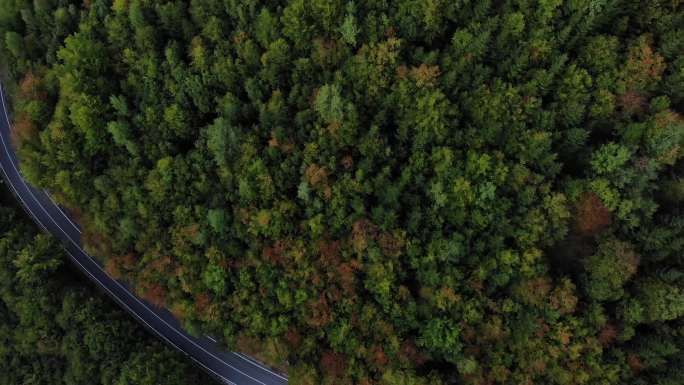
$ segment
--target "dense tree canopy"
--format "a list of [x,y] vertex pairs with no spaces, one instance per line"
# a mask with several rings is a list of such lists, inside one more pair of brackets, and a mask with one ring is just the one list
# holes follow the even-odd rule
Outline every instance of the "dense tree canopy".
[[521,1],[154,0],[7,0],[0,12],[0,29],[7,69],[15,80],[15,137],[25,176],[74,210],[83,225],[89,250],[107,263],[109,273],[131,282],[142,297],[172,310],[191,331],[220,335],[227,347],[250,353],[288,372],[292,384],[681,384],[684,380],[684,95],[684,10],[679,1]]
[[66,265],[66,258],[56,240],[44,234],[37,234],[37,229],[13,207],[7,204],[7,199],[13,199],[6,187],[0,182],[0,374],[0,385],[34,384],[33,385],[142,385],[170,384],[174,385],[207,384],[210,380],[175,351],[144,331],[126,313],[98,295],[95,288],[79,279],[80,274]]

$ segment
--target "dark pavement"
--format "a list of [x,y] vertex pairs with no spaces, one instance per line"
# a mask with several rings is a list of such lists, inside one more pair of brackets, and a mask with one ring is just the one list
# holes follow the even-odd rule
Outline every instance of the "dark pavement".
[[60,240],[71,259],[86,275],[144,326],[172,346],[187,355],[213,376],[226,383],[240,385],[278,385],[287,384],[287,377],[265,367],[247,356],[238,353],[221,351],[219,346],[209,337],[195,338],[185,332],[170,312],[156,307],[134,295],[126,285],[108,276],[99,262],[87,254],[81,247],[80,238],[81,231],[64,210],[58,206],[46,192],[38,190],[27,184],[18,171],[18,160],[10,141],[10,120],[3,88],[0,85],[0,147],[0,162],[3,172],[3,176],[26,211],[40,227]]

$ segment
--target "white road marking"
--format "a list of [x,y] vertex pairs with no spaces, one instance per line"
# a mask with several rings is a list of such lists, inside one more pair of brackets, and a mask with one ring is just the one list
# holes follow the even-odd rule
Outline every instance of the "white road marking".
[[[40,202],[35,196],[32,191],[23,178],[18,168],[12,159],[11,155],[5,142],[3,137],[2,140],[5,152],[8,154],[8,160],[16,172],[19,176],[21,181],[25,186],[36,202],[51,220],[82,253],[89,258],[92,258],[81,249],[79,245],[74,242],[45,209]],[[282,379],[287,380],[287,379],[278,373],[270,370],[270,369],[259,363],[246,358],[241,355],[237,356],[251,364],[255,364],[261,369]],[[49,232],[31,210],[13,185],[9,181],[9,176],[8,181],[15,193],[30,212],[34,219],[34,221],[42,227],[44,231]],[[4,87],[0,83],[0,97],[8,126],[11,131],[12,126],[8,116],[4,96]],[[44,190],[44,192],[63,215],[80,234],[81,230],[71,221],[69,217],[53,199],[48,192]],[[222,360],[195,343],[191,341],[195,345],[218,360],[224,362]],[[135,299],[149,309],[146,305],[140,301],[137,297],[133,296],[134,300]],[[161,320],[168,325],[164,320],[159,317],[156,313],[151,312]],[[115,279],[113,281],[120,285]],[[239,372],[239,369],[233,368]],[[7,175],[4,169],[3,172]],[[251,377],[245,374],[246,376]],[[169,325],[173,329],[175,329]]]
[[34,220],[45,233],[50,234],[47,228],[37,218],[31,210],[27,210],[27,206],[23,199],[16,189],[14,185],[10,182],[9,177],[7,173],[4,168],[5,167],[0,167],[2,170],[4,175],[7,182],[11,187],[14,193],[18,198],[21,201],[22,207],[27,214]]
[[[45,190],[43,190],[45,194],[66,218],[69,222],[76,230],[81,235],[81,231],[79,228],[62,209],[54,200],[50,194]],[[8,125],[8,129],[13,129],[8,118],[6,106],[4,100],[4,89],[0,83],[0,93],[2,93],[2,101],[3,107]],[[17,172],[17,173],[21,178],[21,174],[9,155],[8,158],[13,167]],[[14,186],[10,184],[18,197],[18,193]],[[6,171],[5,174],[7,176]]]
[[78,225],[73,222],[70,217],[62,208],[53,198],[49,193],[47,190],[42,190],[49,199],[57,208],[72,226],[79,234],[82,234],[82,232]]
[[[189,342],[215,359],[243,375],[262,385],[267,385],[263,382],[254,378],[229,364],[205,349],[182,333],[177,330],[152,310],[143,302],[131,293],[117,280],[113,279],[111,280],[120,287],[132,298],[144,307],[167,326]],[[35,196],[30,188],[22,177],[16,165],[13,161],[10,153],[2,135],[0,135],[1,140],[5,151],[8,155],[9,161],[19,176],[21,181],[24,185],[37,204],[48,217],[75,247],[86,257],[92,259],[88,254],[84,252],[78,244],[71,239]],[[8,128],[11,129],[11,124],[8,117],[4,96],[4,90],[0,83],[0,98],[8,125]],[[280,378],[287,379],[265,367],[258,366],[263,370],[268,372]],[[28,205],[21,199],[25,206],[31,213],[36,221],[42,225]],[[107,273],[95,262],[98,269],[106,275]],[[95,278],[95,279],[101,286],[106,287],[103,283]],[[244,361],[251,362],[242,357]],[[19,196],[16,188],[15,192]],[[149,326],[154,330],[151,326],[145,322]]]
[[[71,256],[72,260],[78,264],[88,275],[102,287],[119,303],[123,306],[134,316],[147,326],[159,336],[176,349],[186,354],[183,350],[165,336],[157,331],[154,327],[147,322],[130,308],[124,301],[117,296],[104,284],[87,269],[68,249],[64,248],[65,251]],[[11,163],[25,186],[36,202],[57,227],[65,234],[70,241],[76,245],[77,249],[82,252],[78,246],[68,236],[61,228],[40,203],[30,189],[30,188],[21,177],[16,166],[12,161],[9,151],[2,135],[0,135],[0,139]],[[11,182],[6,170],[3,167],[2,169],[7,181],[11,186],[17,196],[21,201],[25,208],[45,232],[49,233],[48,229],[45,226],[26,203]],[[192,359],[205,368],[223,380],[233,385],[238,385],[216,372],[192,356],[187,355]],[[4,100],[2,85],[0,85],[0,99],[2,99],[3,109],[5,109],[5,115],[8,123],[8,127],[11,128],[6,111],[6,106]],[[151,312],[159,318],[173,330],[187,339],[184,335],[180,333],[153,312]],[[123,288],[126,293],[132,296],[125,288]],[[106,274],[96,263],[95,264],[98,268]],[[149,310],[149,309],[144,303],[140,303],[144,306]],[[219,359],[219,361],[225,364],[226,363]],[[87,256],[84,252],[83,254]],[[241,373],[239,370],[235,369]]]
[[[113,299],[128,310],[129,313],[135,317],[141,322],[148,326],[152,331],[163,339],[173,347],[179,351],[186,354],[183,350],[165,336],[159,332],[136,313],[122,300],[115,295],[112,291],[92,274],[68,249],[64,248],[74,262],[75,262],[95,281],[110,294]],[[49,230],[44,225],[26,203],[11,182],[9,177],[3,166],[1,167],[8,183],[12,188],[15,194],[19,199],[27,212],[41,228],[45,233],[50,234]],[[237,385],[228,379],[224,377],[193,357],[189,357],[212,373],[230,384]],[[5,144],[0,134],[0,139],[3,143],[3,147]],[[0,92],[2,92],[1,87]]]
[[207,338],[212,341],[212,342],[217,343],[217,342],[218,341],[213,338],[207,335],[206,338]]
[[105,285],[94,276],[68,249],[64,248],[65,251],[70,255],[71,259],[79,265],[91,278],[99,283],[101,287],[105,289],[111,296],[114,300],[127,309],[129,313],[136,317],[141,322],[148,326],[148,328],[179,351],[187,355],[192,359],[203,367],[217,376],[221,379],[231,384],[236,385],[236,384],[210,368],[195,358],[189,355],[173,342],[159,332],[129,307],[124,301],[119,298]]
[[244,360],[257,367],[268,371],[277,377],[278,377],[286,381],[289,380],[285,377],[278,373],[270,370],[262,363],[255,359],[249,356],[239,352],[232,352],[233,354],[238,356]]

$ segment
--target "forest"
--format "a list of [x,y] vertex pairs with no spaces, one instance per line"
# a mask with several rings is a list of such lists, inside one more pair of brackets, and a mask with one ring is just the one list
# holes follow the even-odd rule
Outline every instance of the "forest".
[[[225,348],[247,353],[285,372],[293,385],[537,385],[681,385],[684,380],[684,4],[678,0],[365,0],[0,0],[0,51],[14,108],[13,140],[26,179],[49,192],[82,223],[87,250],[105,264],[110,275],[130,283],[141,297],[171,310],[191,333],[217,335]],[[26,240],[31,251],[48,241],[40,237]],[[92,317],[110,308],[97,302]]]
[[0,385],[30,384],[35,385],[208,385],[212,381],[183,357],[137,325],[131,317],[108,300],[74,268],[70,266],[56,239],[39,232],[36,227],[20,209],[4,183],[0,182]]

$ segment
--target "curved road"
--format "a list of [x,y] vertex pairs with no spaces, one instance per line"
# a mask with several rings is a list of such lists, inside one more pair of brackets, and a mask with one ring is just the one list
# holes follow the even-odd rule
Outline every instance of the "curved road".
[[185,332],[170,312],[156,307],[134,295],[126,285],[108,276],[98,262],[84,251],[80,243],[81,230],[45,191],[38,190],[28,184],[19,173],[18,160],[10,141],[11,126],[3,88],[0,84],[0,163],[5,179],[27,212],[41,228],[59,239],[73,262],[93,281],[148,329],[172,346],[187,355],[213,376],[225,383],[237,385],[287,385],[287,377],[269,369],[253,359],[240,353],[222,351],[217,343],[210,337],[194,337]]

